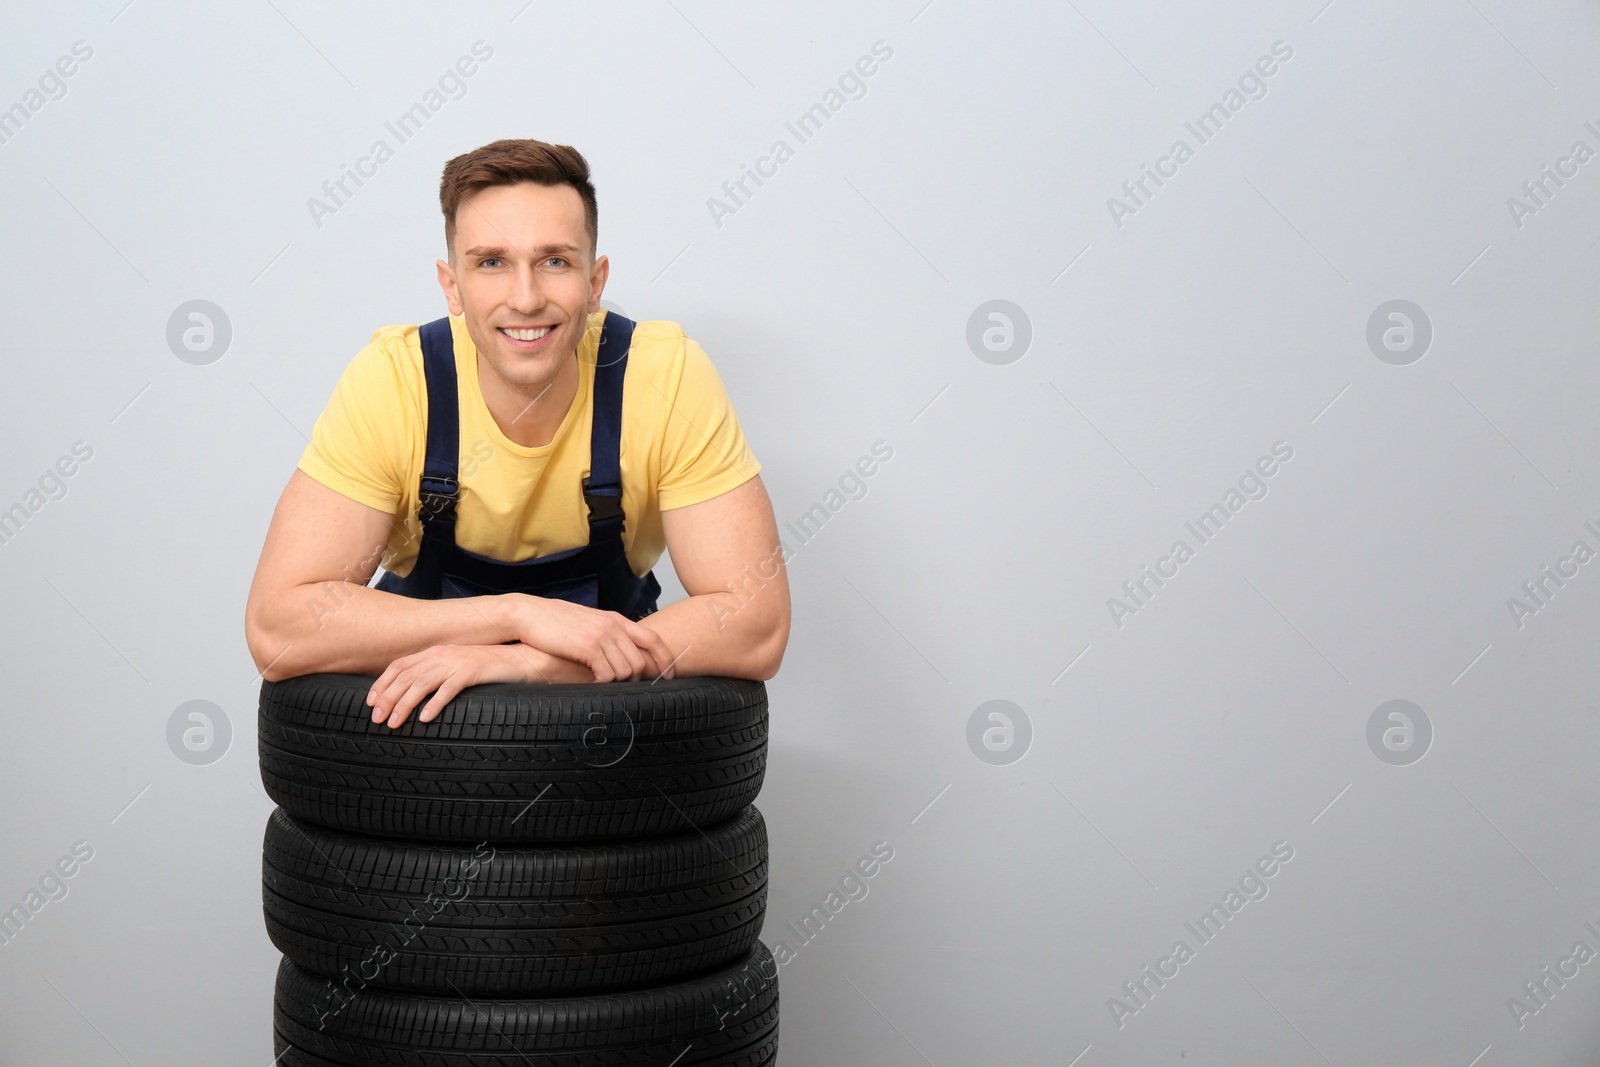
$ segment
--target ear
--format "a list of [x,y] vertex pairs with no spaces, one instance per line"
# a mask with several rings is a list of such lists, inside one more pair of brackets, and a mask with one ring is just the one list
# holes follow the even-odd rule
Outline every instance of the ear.
[[459,316],[464,313],[464,306],[462,302],[455,274],[454,268],[445,260],[437,260],[436,264],[438,281],[446,297],[451,314]]
[[601,310],[601,297],[609,275],[609,262],[607,256],[601,255],[596,261],[590,277],[591,296],[586,310],[591,313]]

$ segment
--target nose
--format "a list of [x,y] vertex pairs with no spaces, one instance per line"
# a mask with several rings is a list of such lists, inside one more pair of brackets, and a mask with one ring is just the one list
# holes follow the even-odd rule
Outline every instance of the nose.
[[507,296],[507,307],[521,315],[533,316],[543,309],[546,303],[539,274],[533,264],[524,262],[517,266],[514,282]]

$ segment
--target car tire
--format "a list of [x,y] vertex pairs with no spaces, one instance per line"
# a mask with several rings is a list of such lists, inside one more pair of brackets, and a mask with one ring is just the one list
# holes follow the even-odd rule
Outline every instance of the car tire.
[[589,845],[453,847],[350,835],[295,820],[280,808],[269,817],[263,845],[263,906],[268,935],[280,951],[311,974],[399,991],[461,997],[542,997],[617,991],[665,984],[720,968],[749,954],[762,927],[767,895],[767,834],[760,812],[753,805],[724,823],[681,834]]
[[671,1064],[675,1067],[771,1067],[776,1064],[778,1037],[778,968],[770,952],[759,942],[744,959],[707,975],[666,986],[590,997],[512,1000],[422,996],[364,988],[351,989],[325,977],[313,975],[286,958],[280,963],[275,988],[274,1039],[278,1067],[625,1067]]
[[767,750],[767,695],[761,681],[716,677],[585,684],[490,683],[469,687],[447,703],[435,720],[423,724],[415,713],[396,730],[372,722],[365,698],[376,677],[351,674],[315,674],[262,683],[258,711],[258,744],[262,781],[269,796],[296,818],[338,831],[410,841],[517,843],[592,842],[687,832],[732,818],[755,799],[763,780]]

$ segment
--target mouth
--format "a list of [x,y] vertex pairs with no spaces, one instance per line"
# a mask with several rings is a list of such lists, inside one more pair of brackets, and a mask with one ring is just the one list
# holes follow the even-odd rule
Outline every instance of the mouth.
[[555,327],[547,325],[523,328],[512,328],[498,327],[497,332],[509,341],[514,348],[525,351],[537,351],[548,344],[556,331]]

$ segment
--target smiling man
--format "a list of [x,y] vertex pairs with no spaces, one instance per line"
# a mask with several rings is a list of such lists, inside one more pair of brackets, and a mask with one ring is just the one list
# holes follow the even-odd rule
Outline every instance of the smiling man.
[[[610,263],[597,253],[597,206],[586,160],[571,147],[521,139],[497,141],[448,161],[440,184],[447,253],[436,269],[450,314],[429,324],[379,328],[342,375],[273,514],[246,606],[246,638],[255,663],[268,681],[322,671],[379,675],[369,695],[373,721],[399,727],[418,706],[423,723],[465,687],[486,682],[594,682],[711,674],[765,680],[776,674],[789,636],[790,600],[772,507],[722,382],[705,352],[672,321],[632,321],[599,305]],[[660,587],[650,569],[665,549],[689,597],[657,610]],[[379,563],[387,573],[368,587]]]

